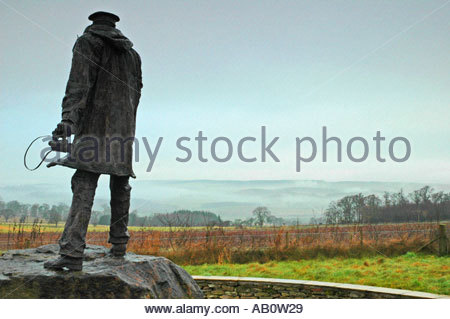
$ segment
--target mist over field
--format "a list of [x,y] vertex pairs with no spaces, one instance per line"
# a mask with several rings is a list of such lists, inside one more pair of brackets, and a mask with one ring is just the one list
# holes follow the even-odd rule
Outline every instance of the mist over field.
[[[360,193],[382,195],[385,191],[396,192],[402,189],[406,194],[425,185],[417,183],[345,181],[339,182],[331,182],[315,180],[252,180],[248,181],[228,180],[134,180],[130,182],[133,188],[132,193],[132,210],[137,209],[140,215],[169,212],[180,209],[199,210],[206,210],[221,215],[223,219],[249,218],[253,209],[258,206],[267,206],[275,216],[287,218],[299,218],[299,221],[306,222],[314,215],[319,215],[328,205],[331,201],[340,199],[345,196]],[[70,204],[71,198],[70,182],[55,184],[0,185],[0,195],[3,201],[17,200],[26,203],[42,203],[55,204],[61,202]],[[109,190],[108,185],[109,179],[105,176],[101,176],[96,194],[94,209],[101,209],[102,205],[109,203]],[[441,190],[446,192],[450,191],[450,184],[429,184],[437,191]]]

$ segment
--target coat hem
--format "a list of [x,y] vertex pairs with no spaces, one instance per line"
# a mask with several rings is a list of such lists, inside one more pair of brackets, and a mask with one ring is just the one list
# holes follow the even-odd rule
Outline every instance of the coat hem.
[[67,162],[55,161],[50,164],[50,166],[56,166],[54,165],[62,166],[74,169],[78,169],[94,173],[101,174],[109,175],[122,176],[127,176],[135,179],[136,177],[137,176],[133,172],[128,174],[115,172],[109,170],[101,169],[89,168],[91,167],[78,166],[74,163],[75,164],[70,164]]

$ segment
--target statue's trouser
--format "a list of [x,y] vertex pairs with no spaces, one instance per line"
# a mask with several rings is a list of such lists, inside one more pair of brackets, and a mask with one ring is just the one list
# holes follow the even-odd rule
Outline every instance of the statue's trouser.
[[[90,172],[82,170],[77,170],[71,180],[73,196],[72,203],[67,221],[62,235],[59,241],[60,249],[60,254],[75,257],[83,257],[83,253],[86,245],[85,240],[91,214],[97,184],[100,174]],[[130,197],[131,187],[128,183],[129,177],[110,175],[111,207],[111,222],[108,242],[114,244],[126,244],[130,236],[127,229],[129,215]]]

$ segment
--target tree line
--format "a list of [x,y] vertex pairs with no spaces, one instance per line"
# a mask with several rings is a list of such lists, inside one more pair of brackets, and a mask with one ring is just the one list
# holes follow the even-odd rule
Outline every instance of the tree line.
[[[148,216],[140,216],[137,210],[133,210],[129,215],[129,226],[172,226],[176,227],[187,226],[231,226],[231,221],[223,221],[219,215],[206,211],[200,211],[180,210],[169,213],[161,213]],[[25,204],[15,200],[7,202],[0,200],[0,215],[6,222],[19,220],[21,222],[25,222],[29,219],[33,219],[44,220],[51,224],[57,225],[67,219],[70,208],[67,204],[61,203],[54,205],[50,205],[46,203],[40,204]],[[94,225],[110,225],[111,214],[109,205],[102,205],[102,210],[92,210],[90,223]]]
[[374,194],[365,196],[361,193],[344,197],[339,200],[331,202],[321,218],[316,219],[312,219],[312,223],[340,224],[363,223],[390,223],[413,222],[429,222],[445,220],[450,220],[450,193],[436,192],[429,186],[425,186],[406,195],[402,189],[398,192],[394,193],[386,192],[380,197]]
[[[143,227],[148,226],[177,227],[213,226],[231,226],[231,221],[222,221],[221,216],[208,211],[201,211],[179,210],[169,213],[159,213],[147,216],[140,216],[136,209],[129,214],[129,226],[139,226]],[[104,225],[110,225],[110,213],[101,215],[97,224]],[[105,204],[105,210],[108,210]]]
[[69,208],[68,204],[61,203],[51,206],[47,203],[41,204],[27,204],[21,203],[15,200],[7,202],[0,200],[0,216],[2,216],[6,222],[12,219],[19,218],[20,222],[25,222],[27,218],[39,219],[43,219],[49,222],[58,225],[58,223],[67,219]]
[[[450,220],[450,193],[436,192],[429,186],[425,186],[406,195],[402,190],[393,193],[385,192],[382,196],[357,194],[346,196],[336,201],[331,202],[321,217],[313,217],[309,224],[341,224],[364,223],[390,223],[413,222],[428,222],[444,220]],[[293,221],[274,216],[268,208],[263,206],[253,209],[251,217],[244,219],[237,219],[233,221],[224,220],[217,214],[207,211],[178,210],[170,213],[161,213],[145,216],[140,216],[137,210],[133,210],[129,215],[129,226],[154,226],[177,227],[202,226],[225,226],[248,227],[253,226],[262,227],[268,225],[280,226],[294,223]],[[15,200],[7,202],[0,199],[0,215],[6,222],[19,219],[23,223],[29,218],[45,220],[49,223],[57,225],[61,222],[66,220],[70,209],[67,204],[61,203],[55,205],[43,204],[24,204]],[[111,216],[109,205],[104,204],[101,210],[93,210],[91,216],[90,223],[94,225],[109,225]]]
[[[129,215],[129,225],[142,227],[151,226],[176,227],[215,226],[227,227],[228,226],[236,226],[240,227],[251,226],[277,225],[277,226],[286,224],[286,221],[279,217],[274,216],[267,207],[257,207],[252,211],[252,216],[246,219],[236,219],[235,221],[223,220],[220,215],[207,211],[201,211],[179,210],[168,213],[161,213],[145,216],[140,216],[137,210],[133,210]],[[69,213],[70,207],[63,203],[51,206],[47,203],[41,204],[24,204],[15,200],[7,202],[0,200],[0,214],[6,222],[17,219],[21,222],[26,222],[29,218],[33,219],[44,220],[51,224],[58,226],[59,222],[64,222],[67,218]],[[91,214],[90,223],[95,226],[100,225],[110,225],[111,214],[109,205],[104,204],[101,210],[93,210]]]

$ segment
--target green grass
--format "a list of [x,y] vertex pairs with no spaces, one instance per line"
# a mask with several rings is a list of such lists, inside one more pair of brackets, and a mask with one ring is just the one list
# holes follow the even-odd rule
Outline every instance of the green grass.
[[335,258],[295,261],[240,264],[207,264],[196,266],[183,266],[192,275],[215,276],[231,276],[277,278],[311,280],[333,282],[367,285],[420,291],[450,295],[450,256],[444,257],[438,257],[430,255],[408,253],[399,257],[387,258],[374,257],[357,259],[351,258]]

